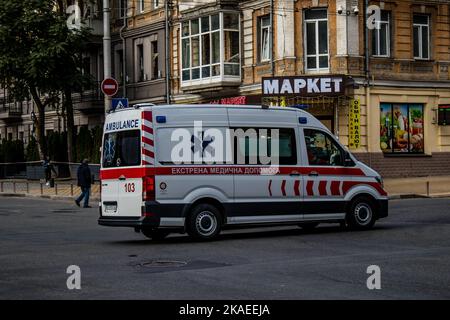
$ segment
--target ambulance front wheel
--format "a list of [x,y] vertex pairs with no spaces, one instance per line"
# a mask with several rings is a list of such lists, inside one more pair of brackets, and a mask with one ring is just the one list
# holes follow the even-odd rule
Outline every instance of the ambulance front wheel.
[[143,228],[141,231],[146,237],[151,239],[154,240],[162,240],[167,237],[170,233],[169,231],[158,229],[147,228]]
[[186,226],[188,234],[192,237],[199,240],[210,240],[216,237],[220,233],[221,227],[221,215],[219,210],[214,206],[210,204],[200,204],[193,208],[190,215],[188,216]]
[[370,197],[364,196],[360,196],[353,200],[350,205],[349,209],[347,213],[347,224],[350,229],[357,230],[366,230],[371,229],[374,225],[376,221],[376,207],[374,201]]

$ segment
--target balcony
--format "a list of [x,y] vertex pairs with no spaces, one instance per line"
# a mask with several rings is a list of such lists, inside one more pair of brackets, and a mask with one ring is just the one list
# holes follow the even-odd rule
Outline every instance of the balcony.
[[80,92],[72,94],[72,98],[74,109],[86,113],[94,113],[100,111],[98,110],[103,110],[104,106],[104,96],[100,89],[101,82],[97,81],[91,86],[80,91]]
[[22,115],[22,106],[18,106],[13,104],[4,104],[4,98],[0,96],[0,120],[9,121],[20,120]]
[[237,87],[241,84],[240,29],[240,20],[238,12],[226,11],[217,11],[210,14],[212,15],[192,18],[181,22],[181,88],[184,92],[193,93],[199,93],[211,91],[218,91],[232,87]]

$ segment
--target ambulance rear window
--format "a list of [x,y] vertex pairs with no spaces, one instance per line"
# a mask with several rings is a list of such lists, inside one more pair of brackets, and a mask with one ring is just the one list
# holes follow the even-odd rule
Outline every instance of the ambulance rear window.
[[140,165],[141,160],[140,141],[140,130],[130,130],[128,131],[122,131],[107,133],[104,138],[103,155],[103,168],[135,166]]

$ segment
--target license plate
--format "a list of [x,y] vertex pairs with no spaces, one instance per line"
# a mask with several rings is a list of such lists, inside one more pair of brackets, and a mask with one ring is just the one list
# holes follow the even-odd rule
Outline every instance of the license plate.
[[105,205],[105,213],[116,213],[117,209],[117,205]]

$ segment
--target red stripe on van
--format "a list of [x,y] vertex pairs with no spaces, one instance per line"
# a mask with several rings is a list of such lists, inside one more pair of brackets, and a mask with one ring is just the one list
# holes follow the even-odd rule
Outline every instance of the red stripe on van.
[[331,195],[336,196],[340,195],[340,190],[339,185],[340,187],[340,181],[332,181],[331,184]]
[[344,181],[343,186],[343,191],[345,195],[351,188],[352,188],[357,185],[368,185],[376,189],[381,196],[387,196],[387,194],[386,192],[381,186],[378,182],[372,182],[354,181]]
[[272,196],[271,186],[272,184],[272,180],[270,180],[268,186],[269,195]]
[[141,178],[147,175],[151,175],[151,173],[148,169],[144,168],[123,168],[119,169],[113,168],[115,169],[102,169],[100,172],[100,179],[102,180],[106,180],[117,179],[122,176],[126,178]]
[[154,146],[154,144],[153,140],[149,139],[144,136],[142,138],[142,142],[143,142],[150,145],[150,146]]
[[153,128],[145,126],[146,125],[142,125],[142,129],[145,133],[146,132],[150,134],[153,134]]
[[320,196],[326,196],[327,194],[326,185],[327,187],[327,181],[320,181],[319,184],[319,192]]
[[154,158],[154,154],[153,152],[146,149],[142,148],[142,153],[147,156],[151,158]]
[[[229,175],[233,174],[242,175],[259,175],[268,167],[236,166],[174,166],[172,167],[144,168],[120,168],[102,169],[102,172],[109,172],[107,176],[116,176],[117,178],[124,172],[133,172],[145,170],[153,170],[146,174],[156,175]],[[297,167],[280,167],[275,175],[288,175],[294,170],[298,171],[302,174],[306,174],[311,171],[315,171],[320,175],[329,175],[331,174],[339,176],[364,176],[363,172],[359,169],[347,170],[350,168],[337,168],[331,171],[327,168]],[[313,181],[308,181],[307,185],[308,195],[313,195],[312,186]],[[154,153],[143,148],[142,152],[149,157],[154,158]],[[113,174],[113,172],[120,172],[116,174]]]
[[143,111],[142,114],[142,118],[148,121],[152,122],[152,112],[150,111]]

